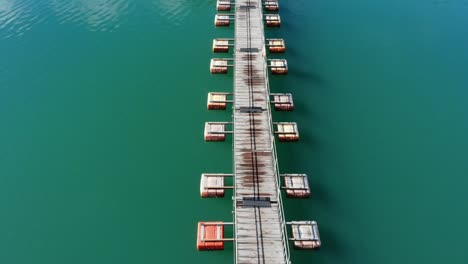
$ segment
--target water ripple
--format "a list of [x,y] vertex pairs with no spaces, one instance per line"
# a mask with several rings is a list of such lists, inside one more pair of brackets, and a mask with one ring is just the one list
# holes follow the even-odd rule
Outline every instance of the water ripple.
[[39,1],[23,0],[0,0],[0,38],[2,39],[9,38],[15,36],[21,36],[35,25],[42,23],[45,20],[39,15],[42,13],[44,6]]
[[80,25],[85,25],[90,31],[113,31],[120,27],[122,22],[122,18],[128,13],[129,5],[129,0],[71,0],[67,1],[61,0],[51,0],[50,5],[55,13],[60,24],[68,23],[72,23]]
[[190,14],[193,3],[192,1],[180,0],[153,0],[153,6],[157,8],[156,12],[161,16],[167,20],[171,26],[177,26],[182,25],[182,23],[186,18]]
[[[39,24],[49,21],[59,24],[70,24],[83,27],[91,31],[114,31],[130,20],[129,14],[136,5],[145,8],[146,3],[134,0],[45,0],[41,1],[37,0],[0,0],[0,39],[15,37],[19,37]],[[167,29],[187,23],[187,19],[194,10],[198,9],[202,9],[209,5],[213,5],[212,0],[147,0],[151,7],[148,15],[157,19],[161,26]]]

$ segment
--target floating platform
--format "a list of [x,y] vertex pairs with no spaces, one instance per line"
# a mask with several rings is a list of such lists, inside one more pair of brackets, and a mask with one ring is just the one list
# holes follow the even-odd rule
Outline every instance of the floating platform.
[[231,4],[230,0],[217,0],[216,10],[219,11],[230,11],[231,9]]
[[225,188],[224,184],[225,180],[223,175],[211,174],[202,174],[201,176],[200,187],[200,194],[202,198],[219,198],[224,197],[225,192]]
[[225,53],[229,52],[230,46],[232,46],[230,39],[214,39],[213,42],[212,48],[213,52],[220,53]]
[[294,106],[292,94],[288,93],[283,93],[285,94],[270,94],[273,96],[273,100],[272,102],[276,111],[292,111],[294,110]]
[[284,53],[286,50],[285,41],[282,39],[267,39],[268,43],[267,45],[270,53]]
[[[224,141],[228,133],[232,133],[233,169],[234,173],[232,179],[233,191],[234,239],[224,238],[224,222],[204,222],[198,225],[197,248],[201,250],[223,249],[225,244],[215,244],[221,242],[234,241],[234,263],[239,264],[261,263],[266,264],[290,264],[290,248],[289,241],[294,241],[295,248],[320,248],[320,240],[317,227],[315,222],[295,222],[291,225],[285,221],[282,199],[283,189],[289,197],[305,197],[310,194],[307,180],[296,175],[280,175],[278,171],[277,155],[274,135],[278,135],[278,141],[298,141],[299,135],[296,123],[287,122],[273,123],[271,111],[274,105],[277,110],[291,110],[294,105],[291,96],[277,95],[270,94],[268,70],[273,74],[288,74],[288,65],[286,60],[277,59],[271,60],[266,59],[266,48],[272,53],[285,52],[284,40],[275,39],[265,40],[265,27],[280,27],[281,21],[278,14],[263,14],[264,10],[278,8],[276,0],[232,0],[229,7],[235,11],[234,15],[227,13],[220,13],[215,16],[215,26],[229,26],[231,22],[236,24],[232,49],[233,59],[213,59],[209,69],[213,73],[227,73],[229,68],[233,66],[234,87],[232,95],[233,111],[231,123],[209,122],[205,124],[205,141]],[[204,174],[200,184],[200,193],[202,197],[221,197],[226,189],[226,179],[221,180],[219,174],[211,178]],[[231,52],[231,43],[219,39],[213,42],[213,52]],[[208,107],[224,109],[227,97],[208,97]]]
[[226,27],[230,26],[230,21],[231,23],[232,17],[230,15],[226,15],[216,14],[215,17],[215,21],[214,19],[215,26],[220,27]]
[[226,125],[225,123],[207,122],[205,124],[204,137],[205,141],[225,141],[226,137]]
[[266,17],[265,18],[266,26],[269,27],[280,27],[281,23],[281,20],[279,15],[277,14],[268,14],[264,16]]
[[210,72],[213,74],[224,74],[228,72],[228,68],[232,66],[229,65],[229,60],[227,59],[211,59],[210,66]]
[[264,1],[264,6],[266,11],[275,12],[279,11],[279,5],[278,1],[266,0],[268,1]]
[[228,101],[228,97],[229,93],[222,93],[210,92],[209,94],[208,92],[207,105],[207,109],[210,110],[225,110],[227,106],[227,103],[232,101]]
[[299,133],[297,128],[297,124],[294,122],[279,122],[281,123],[276,123],[277,130],[274,132],[279,135],[278,136],[278,140],[284,142],[294,142],[299,140]]
[[286,75],[288,72],[288,65],[286,60],[284,59],[273,59],[269,60],[270,64],[269,65],[271,73],[275,75]]
[[287,198],[306,198],[310,197],[310,189],[308,179],[306,174],[284,174],[283,177],[284,183],[284,187],[286,194]]
[[197,249],[201,251],[206,250],[224,250],[224,226],[223,222],[198,222]]
[[314,221],[304,221],[302,222],[293,222],[289,223],[291,227],[292,234],[292,238],[290,240],[294,241],[295,248],[300,249],[319,249],[321,246],[321,242],[317,223]]

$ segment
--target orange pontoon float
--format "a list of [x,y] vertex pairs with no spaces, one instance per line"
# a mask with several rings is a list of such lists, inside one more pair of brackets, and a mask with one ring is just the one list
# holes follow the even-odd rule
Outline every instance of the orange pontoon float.
[[274,104],[274,107],[276,111],[292,111],[294,110],[294,106],[293,99],[291,94],[272,94],[274,99],[272,103]]
[[308,180],[306,174],[286,174],[281,176],[285,177],[284,178],[284,188],[286,192],[286,196],[289,198],[306,198],[310,197],[310,189]]
[[210,92],[209,94],[208,92],[207,106],[208,110],[224,110],[226,109],[227,101],[227,94],[225,93],[216,93]]
[[292,237],[294,237],[289,239],[294,241],[294,247],[297,249],[320,249],[321,245],[321,242],[317,223],[314,221],[302,221],[296,222],[287,223],[291,225]]
[[281,23],[281,20],[279,15],[275,14],[270,14],[272,15],[267,15],[265,16],[266,26],[269,27],[280,27]]
[[265,1],[265,10],[268,11],[275,12],[279,11],[279,6],[278,1]]
[[225,132],[225,124],[221,123],[213,123],[207,122],[205,125],[205,130],[204,135],[205,141],[225,141],[226,137]]
[[286,50],[285,41],[282,39],[269,39],[268,42],[267,46],[268,46],[270,54],[271,53],[284,53]]
[[230,0],[218,0],[217,2],[216,9],[219,11],[230,11],[231,9],[231,4]]
[[297,128],[297,124],[293,122],[284,122],[280,123],[277,123],[277,129],[276,133],[278,134],[278,140],[280,141],[291,142],[298,141],[299,139],[299,133]]
[[224,250],[224,226],[223,222],[198,222],[197,249],[201,251],[206,250]]
[[214,197],[219,198],[224,197],[225,191],[224,179],[224,175],[210,174],[202,174],[200,184],[200,194],[202,198],[210,198]]

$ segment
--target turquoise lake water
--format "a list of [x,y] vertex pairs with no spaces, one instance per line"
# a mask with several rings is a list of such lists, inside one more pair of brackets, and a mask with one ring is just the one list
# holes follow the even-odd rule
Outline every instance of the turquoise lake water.
[[[206,111],[206,94],[211,91],[232,91],[232,76],[211,76],[208,69],[210,57],[219,57],[211,52],[211,39],[218,37],[233,37],[233,29],[214,29],[215,0],[0,0],[0,264],[66,264],[233,263],[231,246],[221,252],[196,252],[196,222],[206,220],[232,221],[231,198],[202,200],[199,196],[199,179],[202,172],[232,172],[231,139],[224,143],[205,143],[202,138],[204,121],[229,121],[231,112]],[[305,173],[309,175],[313,196],[306,200],[285,200],[287,220],[317,220],[323,244],[321,251],[292,251],[292,263],[358,263],[362,264],[419,263],[468,263],[466,244],[468,213],[467,193],[468,179],[468,73],[468,0],[343,0],[281,1],[282,29],[266,31],[268,36],[285,38],[288,49],[286,54],[275,57],[288,59],[290,75],[270,78],[272,92],[292,92],[296,107],[293,113],[274,113],[274,121],[295,121],[299,125],[301,140],[296,144],[277,144],[281,172]]]

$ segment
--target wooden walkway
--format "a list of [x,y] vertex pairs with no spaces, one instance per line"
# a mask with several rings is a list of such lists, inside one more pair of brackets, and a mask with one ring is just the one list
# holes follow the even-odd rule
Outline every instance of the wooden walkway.
[[271,115],[267,65],[265,55],[265,42],[262,5],[262,0],[236,0],[235,5],[234,97],[233,132],[234,172],[235,178],[234,189],[235,229],[235,258],[237,264],[289,264],[289,250],[286,238],[286,233],[277,166],[277,159]]

